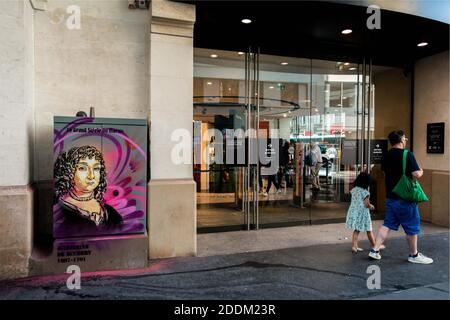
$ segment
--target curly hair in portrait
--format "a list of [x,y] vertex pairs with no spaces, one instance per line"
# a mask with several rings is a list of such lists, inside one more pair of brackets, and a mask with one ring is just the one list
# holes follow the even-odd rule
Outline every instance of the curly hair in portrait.
[[59,199],[67,194],[74,186],[74,180],[76,167],[80,160],[87,158],[94,158],[99,161],[101,167],[100,170],[100,179],[99,184],[96,189],[95,187],[94,194],[95,199],[101,202],[103,201],[103,195],[106,190],[107,185],[106,178],[106,169],[102,153],[94,147],[86,145],[87,146],[75,147],[59,155],[54,165],[54,175],[55,197],[55,202],[58,202]]

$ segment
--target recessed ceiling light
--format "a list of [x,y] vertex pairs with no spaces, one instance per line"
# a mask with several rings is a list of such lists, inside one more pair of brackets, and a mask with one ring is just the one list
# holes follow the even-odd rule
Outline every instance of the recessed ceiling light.
[[281,62],[281,65],[288,65],[288,62]]
[[345,65],[346,66],[347,66],[351,64],[347,62],[343,64]]
[[418,43],[417,46],[419,47],[423,47],[428,45],[428,43],[426,42],[420,42],[422,43]]
[[249,24],[253,21],[247,18],[244,19],[242,19],[241,22],[245,24]]
[[343,99],[347,99],[348,98],[344,96]]
[[211,54],[210,57],[213,58],[218,58],[218,55],[216,54]]
[[274,89],[274,86],[269,86],[269,89]]
[[283,117],[286,118],[287,116],[287,114],[283,114]]
[[343,29],[341,33],[345,35],[353,33],[352,32],[352,30],[350,29]]
[[357,69],[354,67],[349,68],[350,71],[353,71]]
[[288,113],[291,113],[293,111],[289,110]]
[[207,85],[212,85],[212,82],[207,82]]
[[318,112],[318,109],[316,107],[315,111]]
[[244,55],[244,52],[238,52],[238,55]]

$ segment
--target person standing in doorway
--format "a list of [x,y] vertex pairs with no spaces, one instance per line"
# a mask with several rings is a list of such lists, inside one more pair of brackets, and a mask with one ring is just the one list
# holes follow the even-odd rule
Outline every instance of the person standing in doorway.
[[[381,167],[385,174],[386,198],[386,209],[384,222],[378,232],[375,245],[369,253],[369,257],[378,260],[382,258],[379,251],[383,243],[386,239],[390,230],[398,230],[400,225],[403,227],[409,247],[409,254],[408,261],[413,263],[428,264],[433,263],[433,259],[425,256],[418,251],[417,243],[420,232],[420,217],[417,203],[405,200],[393,192],[393,190],[403,175],[403,163],[402,165],[403,154],[407,141],[404,131],[397,130],[390,133],[388,137],[390,143],[392,147],[382,158],[382,162]],[[406,169],[405,174],[412,179],[418,179],[422,177],[423,171],[419,166],[413,154],[414,153],[408,152],[406,162]]]
[[310,146],[311,147],[310,154],[312,158],[311,174],[312,178],[312,189],[315,190],[319,190],[321,189],[320,184],[319,172],[322,165],[322,159],[321,150],[319,146],[318,142],[315,142],[311,141]]

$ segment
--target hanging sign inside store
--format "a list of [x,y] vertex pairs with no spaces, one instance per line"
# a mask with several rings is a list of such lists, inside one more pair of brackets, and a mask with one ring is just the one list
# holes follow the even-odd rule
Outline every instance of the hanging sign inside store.
[[381,164],[381,160],[383,155],[388,151],[388,141],[385,139],[376,139],[370,141],[370,163],[373,164]]
[[427,153],[443,154],[444,152],[444,144],[445,128],[445,124],[446,123],[443,122],[439,123],[433,123],[427,124]]
[[347,139],[342,141],[342,158],[341,163],[344,165],[355,165],[356,163],[357,147],[357,140],[352,139],[347,141]]

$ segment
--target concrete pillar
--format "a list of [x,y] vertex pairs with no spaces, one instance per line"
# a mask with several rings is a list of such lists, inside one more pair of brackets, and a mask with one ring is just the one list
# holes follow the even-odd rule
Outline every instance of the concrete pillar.
[[34,136],[34,88],[33,75],[34,69],[33,48],[33,11],[29,1],[21,0],[0,1],[0,147],[0,279],[26,276],[28,272],[28,260],[31,254],[32,246],[32,209],[33,205],[32,178],[32,155]]
[[[193,124],[193,25],[195,21],[195,6],[163,0],[151,1],[150,66],[150,102],[149,106],[151,179],[148,190],[149,254],[150,258],[161,258],[196,254],[196,187],[193,178],[192,163],[177,164],[172,161],[171,156],[173,148],[178,142],[172,141],[171,135],[174,130],[183,129],[192,137]],[[187,140],[188,150],[192,145],[192,138]],[[191,155],[187,158],[192,159]]]

